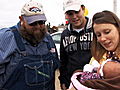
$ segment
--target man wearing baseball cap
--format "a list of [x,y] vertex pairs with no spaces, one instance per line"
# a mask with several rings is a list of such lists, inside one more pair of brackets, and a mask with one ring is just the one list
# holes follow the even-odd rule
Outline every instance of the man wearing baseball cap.
[[22,8],[21,12],[21,16],[19,16],[20,22],[16,25],[9,28],[5,28],[1,30],[0,31],[0,78],[0,90],[55,90],[55,70],[59,67],[59,63],[57,51],[55,47],[54,41],[53,41],[51,37],[47,32],[45,25],[46,20],[47,20],[43,10],[43,7],[40,2],[39,4],[38,2],[30,1],[31,2],[27,2]]
[[46,21],[47,20],[43,10],[43,6],[39,3],[37,3],[32,1],[28,3],[27,3],[22,7],[21,14],[25,20],[26,20],[28,24],[30,24],[36,21]]
[[70,80],[73,73],[74,72],[77,70],[82,71],[84,65],[88,63],[89,63],[90,59],[91,59],[90,44],[92,40],[92,34],[93,36],[91,25],[91,21],[88,17],[84,16],[85,11],[85,7],[81,1],[79,0],[64,0],[63,7],[64,12],[67,17],[69,23],[66,28],[61,35],[60,52],[61,67],[60,68],[60,75],[59,77],[61,85],[62,90],[66,90],[69,87],[71,80]]

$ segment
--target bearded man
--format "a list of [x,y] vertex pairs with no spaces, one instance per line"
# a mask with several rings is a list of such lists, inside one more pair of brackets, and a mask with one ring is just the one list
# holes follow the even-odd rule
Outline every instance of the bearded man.
[[43,6],[39,3],[38,2],[30,1],[23,6],[21,12],[21,16],[19,16],[20,21],[19,22],[18,24],[9,28],[5,28],[1,30],[0,31],[0,90],[55,90],[55,71],[59,66],[59,61],[57,51],[53,40],[49,34],[47,33],[47,29],[45,25],[46,20],[47,20],[43,10]]

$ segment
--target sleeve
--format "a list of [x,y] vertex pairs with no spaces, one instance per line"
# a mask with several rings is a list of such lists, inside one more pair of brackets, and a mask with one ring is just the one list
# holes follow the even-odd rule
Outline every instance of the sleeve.
[[61,35],[60,49],[60,63],[61,65],[59,71],[60,69],[60,74],[59,79],[61,84],[65,84],[67,81],[66,80],[67,72],[67,68],[66,68],[68,61],[68,57],[66,56],[68,56],[63,45],[63,36]]
[[8,57],[10,57],[13,52],[14,52],[17,47],[16,44],[13,33],[9,30],[4,30],[0,31],[0,64],[2,64],[7,62],[11,59]]

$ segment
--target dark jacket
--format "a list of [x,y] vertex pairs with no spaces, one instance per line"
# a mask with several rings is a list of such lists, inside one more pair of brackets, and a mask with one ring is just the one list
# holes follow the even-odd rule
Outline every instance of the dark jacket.
[[63,32],[61,36],[60,53],[61,66],[60,69],[60,75],[59,80],[60,78],[60,83],[63,84],[63,83],[66,84],[66,87],[69,87],[70,81],[70,79],[72,75],[75,70],[80,69],[82,70],[84,65],[88,63],[89,63],[90,59],[91,59],[90,44],[92,40],[93,35],[91,27],[91,21],[87,18],[86,17],[87,21],[87,22],[84,28],[79,32],[76,31],[72,29],[72,25],[69,24],[68,26]]

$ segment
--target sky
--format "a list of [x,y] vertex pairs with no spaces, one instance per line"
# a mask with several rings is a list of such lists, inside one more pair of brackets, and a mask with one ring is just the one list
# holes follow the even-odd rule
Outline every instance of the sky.
[[[7,27],[15,25],[19,20],[19,18],[22,6],[27,2],[30,0],[0,0],[0,28],[3,27]],[[32,1],[37,1],[42,3],[43,5],[44,11],[46,15],[47,19],[47,23],[51,22],[51,26],[58,26],[58,25],[63,23],[64,25],[65,21],[65,16],[63,10],[63,0],[34,0]],[[113,6],[113,0],[81,0],[88,10],[88,17],[92,18],[93,14],[100,11],[105,10],[107,10],[114,11]],[[117,13],[116,13],[119,17],[120,15],[119,11],[120,9],[120,5],[119,7],[120,1],[120,0],[116,0],[117,2]]]

